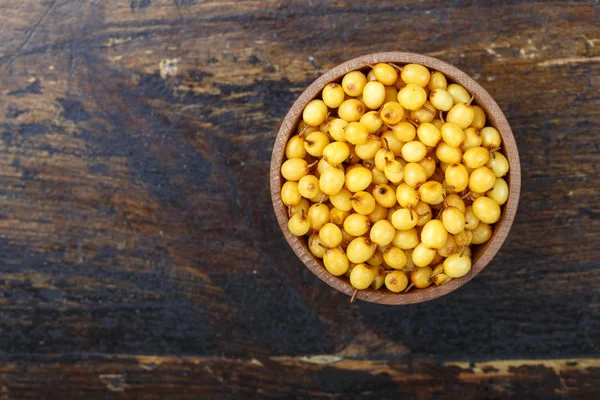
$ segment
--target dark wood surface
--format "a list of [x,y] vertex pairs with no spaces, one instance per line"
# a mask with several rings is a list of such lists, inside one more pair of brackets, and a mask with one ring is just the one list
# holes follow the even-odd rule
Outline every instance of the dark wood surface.
[[[599,173],[600,3],[593,1],[320,2],[153,0],[118,1],[0,0],[0,398],[281,398],[314,396],[321,398],[433,398],[514,398],[597,399],[600,368],[600,190]],[[509,238],[491,264],[471,282],[448,296],[426,303],[398,308],[364,303],[348,304],[348,298],[319,281],[294,255],[278,228],[269,197],[268,173],[272,144],[282,119],[296,97],[322,72],[341,62],[363,54],[388,50],[410,51],[435,56],[462,69],[483,85],[502,107],[513,129],[521,155],[523,186],[519,210]]]

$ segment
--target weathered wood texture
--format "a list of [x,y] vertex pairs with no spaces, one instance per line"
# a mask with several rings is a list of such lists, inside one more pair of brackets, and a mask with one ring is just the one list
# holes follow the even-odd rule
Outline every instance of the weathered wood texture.
[[553,360],[511,360],[477,363],[445,362],[441,363],[422,359],[409,360],[363,359],[344,359],[340,357],[285,357],[241,359],[194,357],[154,357],[113,355],[109,356],[64,357],[48,356],[31,358],[25,366],[12,362],[0,367],[0,383],[5,384],[0,395],[9,398],[33,398],[51,388],[53,397],[63,399],[113,399],[130,398],[159,399],[250,399],[283,398],[348,399],[396,399],[400,398],[471,399],[541,398],[546,399],[595,399],[594,383],[600,379],[600,361],[587,359]]
[[[240,379],[222,387],[209,378],[186,379],[177,373],[204,374],[200,366],[187,362],[137,375],[148,387],[126,386],[120,397],[164,393],[229,393],[232,398],[250,385],[277,386],[275,374],[246,372],[248,360],[348,352],[366,362],[428,357],[440,361],[533,358],[598,358],[600,338],[600,188],[599,173],[600,5],[597,1],[389,2],[135,0],[131,1],[0,0],[0,359],[0,397],[51,397],[55,390],[96,395],[107,386],[86,378],[121,373],[133,358],[110,358],[110,354],[235,358]],[[476,279],[450,295],[429,303],[399,308],[360,303],[349,305],[346,296],[327,287],[306,269],[287,246],[273,215],[268,184],[271,147],[281,120],[297,95],[327,68],[359,55],[388,49],[424,53],[454,64],[480,82],[504,109],[519,146],[523,174],[521,204],[509,238],[493,262]],[[410,392],[413,397],[431,398],[419,383],[389,384],[389,376],[358,362],[341,376],[337,369],[311,373],[310,383],[294,383],[307,367],[292,369],[272,397],[284,397],[285,385],[301,395],[361,390],[388,395],[392,389]],[[562,376],[568,387],[585,389],[562,391],[560,384],[537,385],[525,367],[504,379],[521,397],[592,398],[595,389],[584,386],[597,377],[597,368]],[[442,372],[430,384],[457,398],[462,393],[453,373]],[[104,354],[84,362],[78,354]],[[62,354],[49,363],[42,354]],[[491,377],[484,387],[499,390]],[[486,397],[467,384],[474,397]]]

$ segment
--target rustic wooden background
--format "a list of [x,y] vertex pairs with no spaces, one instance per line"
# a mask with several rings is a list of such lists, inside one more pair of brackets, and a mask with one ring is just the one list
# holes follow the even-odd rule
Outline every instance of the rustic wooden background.
[[[436,399],[495,398],[596,399],[600,396],[600,109],[600,3],[596,1],[383,1],[0,0],[0,398],[219,398],[400,398]],[[277,226],[269,198],[268,173],[272,144],[280,122],[298,94],[326,69],[360,54],[391,50],[421,52],[454,64],[477,79],[497,100],[512,126],[520,149],[523,173],[522,200],[512,233],[494,261],[475,280],[451,295],[426,304],[396,308],[349,301],[317,279],[294,257]]]

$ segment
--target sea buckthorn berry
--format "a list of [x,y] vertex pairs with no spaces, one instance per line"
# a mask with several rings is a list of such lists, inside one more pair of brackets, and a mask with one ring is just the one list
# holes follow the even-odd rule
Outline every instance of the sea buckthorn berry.
[[345,99],[345,93],[343,89],[339,84],[335,83],[331,83],[326,85],[322,92],[322,98],[324,103],[330,108],[338,108]]
[[401,75],[402,80],[408,84],[414,84],[418,85],[423,88],[427,86],[429,82],[431,74],[427,68],[419,64],[407,64],[402,68]]
[[453,254],[444,260],[443,267],[446,275],[452,278],[459,278],[467,274],[471,269],[471,261],[470,257],[462,255],[462,257],[458,254]]
[[448,94],[449,92],[452,97],[455,103],[468,103],[471,97],[467,90],[462,86],[458,84],[450,84],[447,88]]
[[431,91],[429,99],[433,106],[437,109],[443,111],[449,111],[454,104],[454,100],[450,94],[444,89],[439,88]]
[[385,85],[393,85],[398,78],[398,73],[396,69],[390,65],[385,63],[379,63],[374,66],[372,70],[375,77],[378,81]]
[[355,122],[359,121],[366,111],[366,107],[363,103],[356,99],[347,99],[339,106],[338,111],[338,116],[344,120],[348,122]]
[[392,125],[397,123],[401,121],[404,116],[405,111],[403,107],[399,103],[395,102],[389,102],[384,105],[380,112],[380,115],[384,123]]
[[327,117],[328,111],[327,105],[321,100],[313,100],[307,104],[303,111],[303,121],[309,126],[315,127],[320,125],[325,122]]
[[349,96],[356,97],[362,94],[364,88],[367,83],[367,78],[362,72],[358,71],[351,71],[344,76],[342,80],[342,87],[345,93]]
[[385,101],[386,97],[386,90],[384,85],[379,82],[376,81],[372,82],[368,82],[364,87],[362,96],[364,103],[368,108],[372,109],[376,109],[383,105]]
[[432,91],[436,89],[446,89],[447,87],[447,82],[446,78],[443,73],[442,73],[438,71],[432,73],[428,84],[428,88]]
[[408,279],[406,275],[401,271],[396,270],[386,274],[385,279],[385,285],[387,289],[394,293],[399,293],[405,290],[408,284]]
[[404,109],[411,110],[417,110],[421,108],[425,103],[427,99],[427,94],[425,90],[421,86],[414,84],[408,84],[398,91],[398,102]]

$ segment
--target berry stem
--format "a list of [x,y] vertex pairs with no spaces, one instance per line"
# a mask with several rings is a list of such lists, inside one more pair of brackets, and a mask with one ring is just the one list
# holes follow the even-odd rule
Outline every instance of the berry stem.
[[302,138],[305,132],[309,129],[309,125],[305,125],[302,129],[298,134],[299,137]]
[[407,293],[414,285],[412,282],[404,291],[404,293]]
[[445,120],[443,114],[443,113],[440,109],[440,119],[443,125],[444,123],[445,125]]
[[419,127],[419,124],[417,122],[407,118],[407,121],[417,128]]
[[435,112],[432,110],[424,106],[422,106],[422,110],[423,108],[426,112],[430,113],[430,114],[435,116]]
[[473,94],[469,101],[469,102],[465,105],[470,106],[473,101],[475,98],[475,94]]
[[355,289],[350,300],[350,304],[352,304],[353,303],[358,292],[358,289]]
[[402,71],[402,67],[399,66],[393,63],[390,63],[391,66],[401,72]]
[[501,150],[501,145],[500,147],[494,148],[489,150],[491,154],[493,159],[495,159],[495,153],[500,150]]

